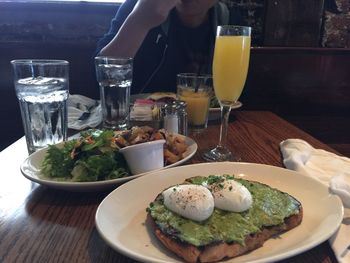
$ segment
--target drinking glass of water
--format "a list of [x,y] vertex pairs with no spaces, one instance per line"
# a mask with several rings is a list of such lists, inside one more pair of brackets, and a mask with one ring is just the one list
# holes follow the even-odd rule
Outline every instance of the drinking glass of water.
[[100,56],[95,58],[96,77],[100,87],[100,94],[103,122],[103,128],[120,130],[127,129],[129,125],[130,103],[130,89],[132,81],[133,65],[132,67],[133,58],[117,58]]
[[14,72],[14,83],[17,99],[18,97],[26,140],[29,154],[50,144],[55,144],[67,139],[67,107],[66,103],[69,95],[69,62],[62,60],[26,59],[22,60],[15,60],[11,61]]

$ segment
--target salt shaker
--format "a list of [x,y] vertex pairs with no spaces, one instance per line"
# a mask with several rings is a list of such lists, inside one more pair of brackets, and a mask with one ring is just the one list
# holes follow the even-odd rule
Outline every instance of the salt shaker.
[[182,134],[182,135],[187,136],[187,117],[186,106],[187,106],[186,102],[182,101],[174,101],[174,102],[167,104],[164,105],[162,110],[163,116],[163,118],[164,128],[170,132]]
[[172,103],[170,104],[165,104],[163,108],[163,116],[164,128],[169,132],[174,133],[178,133],[178,127],[179,119],[177,109],[177,105]]

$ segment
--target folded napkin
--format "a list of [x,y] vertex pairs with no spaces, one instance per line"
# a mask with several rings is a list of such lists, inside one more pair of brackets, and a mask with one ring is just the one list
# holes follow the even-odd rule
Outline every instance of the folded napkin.
[[70,95],[67,102],[68,112],[68,128],[77,130],[81,130],[87,128],[93,128],[99,125],[102,120],[102,116],[101,107],[98,101],[81,95]]
[[133,121],[159,121],[161,112],[161,104],[159,104],[151,100],[147,99],[136,99],[133,104],[131,108],[130,115],[130,119]]
[[131,109],[130,115],[130,119],[134,120],[143,121],[152,121],[153,117],[153,111],[155,104],[154,102],[149,100],[145,100],[137,99],[134,103]]
[[333,153],[323,150],[313,148],[311,145],[304,141],[299,139],[288,139],[280,143],[280,148],[283,155],[283,161],[286,168],[297,171],[312,177],[327,185],[333,193],[338,195],[341,199],[345,208],[344,211],[344,219],[338,231],[331,237],[329,241],[339,262],[350,262],[350,180],[350,159],[345,157],[339,156]]

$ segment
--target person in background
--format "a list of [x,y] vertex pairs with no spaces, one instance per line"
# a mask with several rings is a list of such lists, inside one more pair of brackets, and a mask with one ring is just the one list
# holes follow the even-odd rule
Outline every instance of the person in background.
[[238,13],[228,9],[225,4],[217,0],[126,0],[120,7],[111,23],[110,31],[98,42],[96,53],[101,56],[126,57],[134,58],[133,73],[132,93],[145,93],[161,91],[176,92],[176,75],[181,72],[192,73],[211,74],[211,69],[216,29],[217,25],[232,24],[240,24],[241,20]]

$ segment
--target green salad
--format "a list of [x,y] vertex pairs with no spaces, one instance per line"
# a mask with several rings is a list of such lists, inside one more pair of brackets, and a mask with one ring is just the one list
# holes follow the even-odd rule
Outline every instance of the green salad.
[[82,182],[109,180],[124,177],[130,175],[130,172],[126,162],[123,156],[119,151],[120,147],[116,144],[113,130],[90,130],[88,131],[82,132],[80,138],[68,141],[61,145],[50,145],[43,162],[41,171],[44,176],[54,180]]
[[218,100],[216,96],[214,95],[213,94],[210,98],[210,108],[220,108],[220,105]]

